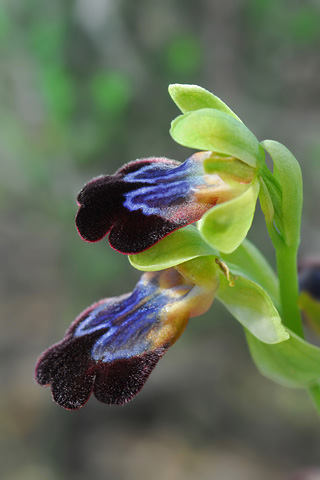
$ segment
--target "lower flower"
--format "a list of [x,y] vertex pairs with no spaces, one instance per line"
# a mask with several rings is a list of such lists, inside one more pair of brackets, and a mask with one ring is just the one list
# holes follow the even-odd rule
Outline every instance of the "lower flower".
[[205,312],[211,306],[216,288],[212,285],[208,287],[195,285],[184,273],[185,269],[182,264],[180,273],[178,267],[158,272],[151,272],[143,274],[132,293],[99,301],[83,312],[68,329],[64,339],[44,352],[37,363],[35,374],[36,381],[43,386],[51,385],[53,399],[58,404],[69,410],[81,408],[93,393],[98,400],[104,403],[122,405],[131,400],[143,386],[158,361],[183,332],[190,318]]

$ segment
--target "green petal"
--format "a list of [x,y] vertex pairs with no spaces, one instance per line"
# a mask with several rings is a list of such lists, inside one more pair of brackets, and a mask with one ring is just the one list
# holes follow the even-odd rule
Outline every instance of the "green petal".
[[174,232],[166,237],[149,249],[141,253],[133,255],[129,255],[129,260],[132,266],[139,270],[146,271],[156,271],[161,270],[175,266],[200,256],[213,255],[218,255],[218,252],[208,245],[202,238],[197,228],[191,226],[187,226]]
[[180,84],[171,84],[169,87],[169,94],[180,110],[184,113],[205,108],[215,109],[230,115],[241,122],[240,118],[218,97],[207,90],[196,85]]
[[229,155],[239,159],[251,166],[256,167],[262,160],[260,147],[256,138],[248,128],[242,123],[234,118],[230,114],[214,109],[206,108],[184,114],[178,117],[172,122],[170,132],[174,140],[178,143],[187,147],[203,150],[208,150]]
[[256,283],[242,276],[234,276],[234,285],[230,286],[225,274],[221,274],[220,279],[220,284],[216,296],[225,306],[236,319],[255,337],[260,340],[262,344],[272,344],[287,341],[289,336],[281,322],[280,316],[271,299],[262,287]]
[[285,342],[275,345],[268,345],[259,341],[251,333],[246,332],[247,341],[249,346],[250,353],[260,372],[268,378],[283,385],[291,387],[311,387],[319,382],[320,378],[320,348],[317,347],[307,342],[289,330],[290,338]]
[[242,242],[246,236],[252,222],[255,210],[256,202],[259,189],[259,181],[254,181],[245,192],[231,200],[217,205],[211,209],[204,215],[199,223],[199,227],[202,237],[214,248],[224,253],[230,253],[236,249]]

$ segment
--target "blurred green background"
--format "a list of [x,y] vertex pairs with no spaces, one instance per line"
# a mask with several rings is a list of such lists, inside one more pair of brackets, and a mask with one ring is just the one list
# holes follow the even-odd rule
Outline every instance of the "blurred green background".
[[[319,255],[320,233],[319,217],[320,5],[318,1],[274,0],[161,0],[63,0],[48,1],[32,0],[3,0],[0,5],[0,163],[1,259],[0,476],[6,480],[118,480],[243,479],[248,480],[291,479],[294,472],[320,463],[319,421],[306,393],[279,387],[259,375],[249,357],[242,330],[216,301],[207,315],[191,321],[186,333],[161,361],[139,396],[125,407],[107,407],[92,398],[82,411],[68,412],[52,403],[49,390],[38,387],[33,381],[34,364],[41,351],[61,338],[66,328],[81,310],[100,298],[130,291],[140,275],[129,266],[127,259],[109,248],[108,243],[87,244],[79,238],[74,225],[77,193],[91,177],[112,172],[126,162],[140,157],[165,156],[183,161],[191,152],[173,142],[168,133],[170,121],[179,113],[167,94],[168,83],[196,83],[216,93],[236,112],[259,139],[272,138],[285,144],[301,161],[306,193],[300,257]],[[257,211],[250,237],[274,261],[261,212]]]

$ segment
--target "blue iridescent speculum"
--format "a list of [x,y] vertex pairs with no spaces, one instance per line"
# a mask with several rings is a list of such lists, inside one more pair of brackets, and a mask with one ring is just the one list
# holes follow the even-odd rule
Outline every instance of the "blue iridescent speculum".
[[[169,220],[175,221],[175,217],[184,214],[173,207],[182,203],[184,209],[187,210],[187,204],[194,202],[194,195],[197,189],[208,187],[208,183],[205,178],[203,166],[203,159],[210,157],[211,151],[199,154],[195,154],[184,162],[174,168],[168,168],[167,164],[160,165],[153,163],[125,176],[123,180],[129,183],[141,183],[146,185],[125,194],[125,200],[124,205],[129,211],[140,210],[146,215],[158,215],[164,217]],[[219,186],[222,182],[220,178],[216,176],[216,185]],[[212,181],[213,189],[215,185]]]
[[[92,356],[95,361],[101,360],[107,362],[144,354],[148,351],[154,349],[154,341],[162,327],[161,312],[165,306],[168,310],[171,304],[189,293],[191,286],[175,285],[171,288],[161,289],[159,282],[162,274],[145,274],[141,278],[132,293],[127,296],[122,296],[120,300],[109,299],[97,306],[77,328],[74,333],[74,337],[80,337],[99,330],[106,331],[95,343],[92,349]],[[169,273],[172,277],[179,275],[174,270]],[[170,272],[164,272],[162,276],[166,275]]]

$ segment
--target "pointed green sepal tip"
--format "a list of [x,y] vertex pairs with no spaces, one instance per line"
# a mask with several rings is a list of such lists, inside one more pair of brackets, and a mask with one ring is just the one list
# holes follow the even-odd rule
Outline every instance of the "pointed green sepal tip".
[[169,93],[172,99],[181,111],[185,113],[205,108],[215,109],[225,113],[233,117],[237,120],[241,122],[240,118],[218,97],[207,90],[197,85],[181,84],[171,84],[169,87]]
[[253,220],[259,188],[259,181],[254,181],[243,193],[229,201],[219,204],[211,209],[204,215],[199,223],[199,229],[204,240],[209,243],[212,247],[224,253],[230,253],[236,249],[242,242],[246,236],[251,226]]
[[242,123],[227,113],[215,109],[207,108],[193,111],[180,116],[173,120],[170,131],[172,138],[178,143],[184,146],[201,150],[207,150],[232,156],[255,168],[259,167],[262,159],[260,147],[258,141],[251,131]]
[[146,271],[156,271],[166,269],[180,264],[201,256],[214,255],[218,255],[218,252],[203,240],[198,229],[190,225],[176,231],[164,238],[151,248],[141,253],[133,255],[129,255],[129,260],[132,266],[139,270]]
[[271,299],[267,293],[261,286],[242,275],[233,275],[234,280],[231,286],[226,275],[223,271],[220,276],[220,284],[216,296],[239,322],[256,338],[263,343],[274,344],[287,341],[290,337],[283,325],[279,314]]

